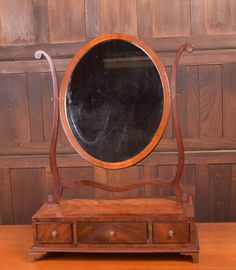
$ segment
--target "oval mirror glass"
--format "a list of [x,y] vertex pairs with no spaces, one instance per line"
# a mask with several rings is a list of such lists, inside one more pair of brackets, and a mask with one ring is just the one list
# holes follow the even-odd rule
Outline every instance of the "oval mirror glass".
[[82,157],[98,166],[109,168],[123,168],[138,162],[151,152],[163,134],[167,121],[169,109],[169,86],[166,74],[157,56],[149,47],[133,37],[125,35],[108,35],[93,40],[78,52],[73,59],[64,76],[61,89],[60,108],[62,123],[66,134],[73,147]]

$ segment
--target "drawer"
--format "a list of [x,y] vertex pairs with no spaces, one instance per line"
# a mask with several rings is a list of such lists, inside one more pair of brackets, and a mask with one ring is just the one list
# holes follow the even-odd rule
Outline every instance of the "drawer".
[[147,243],[147,224],[143,222],[140,223],[136,222],[132,223],[128,222],[109,222],[105,223],[101,222],[99,223],[81,223],[77,224],[78,242],[81,243],[139,243]]
[[153,242],[156,243],[186,243],[190,241],[190,223],[186,222],[173,222],[167,223],[163,222],[153,223]]
[[66,223],[67,224],[47,223],[38,223],[37,226],[37,234],[38,242],[41,243],[72,243],[73,239],[72,228],[72,224]]

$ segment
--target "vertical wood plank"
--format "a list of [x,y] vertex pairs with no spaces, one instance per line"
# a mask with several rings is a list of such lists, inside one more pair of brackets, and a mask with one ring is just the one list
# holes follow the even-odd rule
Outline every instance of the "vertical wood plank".
[[43,0],[33,0],[33,6],[35,34],[35,43],[39,43],[40,44],[49,42],[49,31],[48,12],[48,5],[47,1]]
[[169,37],[184,36],[188,36],[191,34],[190,19],[190,0],[154,0],[153,10],[154,14],[153,21],[153,37]]
[[0,224],[12,224],[13,222],[13,214],[12,201],[11,186],[9,169],[7,168],[5,169],[0,169]]
[[[163,166],[158,166],[158,168],[159,178],[163,180],[171,180],[174,176],[176,172],[176,166],[170,165],[161,165]],[[159,197],[173,196],[174,195],[171,189],[167,188],[160,188],[159,187],[158,192]]]
[[[154,165],[147,165],[143,167],[144,171],[144,178],[158,178],[158,166]],[[144,188],[145,193],[145,197],[158,197],[158,189],[160,188],[152,185],[146,185]]]
[[217,65],[211,65],[207,66],[199,66],[199,82],[200,104],[200,132],[201,136],[208,137],[218,137],[222,136],[222,85],[221,66]]
[[[59,119],[58,135],[58,143],[60,143],[65,144],[70,146],[70,143],[69,143],[64,131],[60,120]],[[58,85],[60,86],[64,75],[64,72],[57,72]],[[72,147],[71,148],[72,152],[74,151]],[[51,106],[52,114],[53,112],[53,110]],[[54,104],[49,105],[52,106]],[[51,126],[50,129],[52,128]],[[51,80],[52,82],[52,79]],[[60,89],[59,90],[60,92]]]
[[[172,112],[172,108],[170,108],[170,111],[168,120],[167,125],[165,131],[163,135],[163,138],[168,139],[172,139],[174,136],[173,121]],[[166,72],[168,77],[169,83],[170,81],[172,68],[170,67],[165,67]],[[170,90],[171,92],[171,89]]]
[[38,73],[30,73],[28,74],[27,75],[27,86],[28,90],[29,110],[30,126],[31,130],[31,140],[33,143],[36,142],[43,142],[44,138],[43,129],[43,125],[42,104],[41,97],[40,78],[40,74]]
[[[108,173],[106,169],[98,167],[94,167],[94,180],[99,182],[103,184],[108,184]],[[108,198],[110,193],[106,191],[101,190],[96,188],[95,191],[95,198]]]
[[99,18],[99,0],[85,0],[85,12],[86,30],[86,37],[89,38],[95,37],[99,35],[99,28],[100,23]]
[[29,114],[28,109],[28,102],[26,84],[26,78],[25,74],[12,75],[0,75],[0,124],[1,144],[7,143],[10,144],[15,144],[21,142],[30,142]]
[[193,202],[195,207],[195,184],[196,174],[195,165],[185,165],[182,177],[181,178],[181,184],[183,188],[183,191],[193,198]]
[[44,168],[44,172],[45,186],[45,198],[46,200],[49,195],[53,195],[54,193],[55,188],[53,176],[52,177],[51,171],[49,167],[45,167],[47,168]]
[[[143,168],[140,166],[133,166],[128,168],[115,170],[108,170],[108,177],[109,185],[118,186],[124,186],[138,180],[138,179],[142,178],[143,174]],[[110,198],[120,198],[137,197],[144,196],[144,189],[145,188],[141,187],[128,191],[111,193],[109,194]]]
[[236,10],[236,1],[234,0],[208,0],[205,2],[206,6],[206,30],[208,34],[232,34],[236,33],[236,16],[235,18]]
[[141,38],[151,38],[153,34],[153,11],[154,1],[152,0],[137,0],[137,20],[138,32],[138,36]]
[[44,187],[43,170],[39,168],[35,168],[31,169],[12,169],[11,172],[12,191],[14,219],[14,224],[30,224],[32,215],[36,212],[45,200],[44,195]]
[[34,44],[34,30],[33,15],[32,0],[1,0],[0,3],[0,45],[30,44]]
[[231,185],[230,200],[230,221],[234,221],[235,223],[236,219],[236,164],[233,164],[232,167],[232,181]]
[[100,13],[99,17],[100,25],[100,34],[113,33],[113,32],[118,33],[124,33],[131,34],[136,36],[137,34],[137,19],[136,0],[131,0],[127,1],[123,0],[119,1],[109,0],[100,0],[100,4],[99,9]]
[[50,43],[67,42],[79,41],[85,39],[85,33],[84,0],[48,0],[49,25],[50,33]]
[[49,73],[41,73],[41,91],[42,97],[43,117],[44,137],[45,142],[50,142],[50,138],[52,125],[53,109],[53,97],[52,82],[51,77]]
[[[81,167],[79,168],[60,168],[60,176],[61,176],[63,180],[68,181],[77,179],[78,180],[93,180],[93,168],[91,167]],[[63,199],[80,198],[94,198],[94,188],[92,187],[80,187],[82,188],[70,189],[65,189],[63,193]]]
[[191,0],[191,35],[202,35],[206,34],[205,21],[205,1],[193,0]]
[[208,164],[197,164],[196,167],[196,188],[195,186],[196,192],[195,204],[196,214],[196,218],[198,222],[206,222],[210,220],[210,186],[209,175]]
[[180,65],[178,69],[177,76],[177,83],[176,87],[177,97],[177,107],[180,124],[182,136],[185,137],[187,136],[187,98],[186,79],[186,70],[185,66],[181,65]]
[[232,164],[218,164],[216,165],[209,165],[210,187],[211,207],[211,211],[210,215],[211,221],[221,221],[221,222],[229,220],[230,216],[230,206],[231,200],[229,195],[231,191],[232,168]]
[[236,115],[236,90],[235,92],[236,78],[235,73],[236,67],[236,63],[231,63],[233,64],[227,64],[223,65],[223,109],[224,107],[223,114],[223,131],[224,137],[236,137],[236,130],[235,117],[231,117]]
[[199,111],[199,98],[198,77],[198,67],[194,66],[189,66],[187,67],[186,68],[186,84],[187,104],[187,137],[191,138],[193,137],[197,138],[200,134],[200,121],[199,116],[200,118]]

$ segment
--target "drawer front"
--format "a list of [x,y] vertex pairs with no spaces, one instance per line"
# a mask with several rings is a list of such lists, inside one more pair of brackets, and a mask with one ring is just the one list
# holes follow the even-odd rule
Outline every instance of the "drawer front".
[[190,224],[186,222],[176,222],[170,223],[160,222],[158,223],[154,223],[153,226],[153,242],[156,243],[186,243],[190,241]]
[[79,243],[98,243],[96,244],[103,243],[147,243],[147,224],[143,222],[139,223],[119,222],[109,222],[105,223],[101,222],[102,223],[81,223],[77,224],[78,240]]
[[72,243],[73,239],[72,232],[72,224],[64,224],[48,223],[44,223],[42,224],[37,224],[37,232],[38,242],[41,243]]

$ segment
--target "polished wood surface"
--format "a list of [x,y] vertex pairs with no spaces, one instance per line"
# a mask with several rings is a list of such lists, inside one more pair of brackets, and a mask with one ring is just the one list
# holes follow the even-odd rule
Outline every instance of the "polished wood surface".
[[154,215],[159,220],[167,215],[179,215],[182,219],[184,215],[190,218],[194,217],[191,197],[188,202],[183,204],[175,201],[174,196],[173,198],[163,199],[158,198],[148,199],[143,198],[129,199],[107,200],[78,199],[70,200],[62,200],[57,204],[50,204],[46,203],[37,211],[33,217],[36,219],[63,218],[63,220],[68,220],[78,215],[82,219],[86,220],[91,219],[99,221],[103,220],[112,221],[111,216],[120,216],[121,218],[125,217],[126,220],[144,220]]
[[79,243],[83,243],[88,244],[96,243],[100,244],[105,243],[134,243],[147,243],[147,224],[144,222],[115,222],[107,222],[93,223],[89,223],[85,223],[77,224],[78,237],[77,239]]
[[61,201],[61,199],[58,204],[46,203],[37,211],[32,220],[33,226],[33,243],[29,251],[30,259],[34,261],[47,252],[56,252],[109,253],[161,253],[165,252],[172,253],[189,254],[192,258],[194,263],[198,263],[199,245],[191,196],[187,202],[177,202],[175,197],[165,199],[145,199],[139,198],[135,199],[95,200],[78,199]]
[[[178,71],[177,99],[185,148],[185,166],[182,178],[184,191],[194,197],[196,214],[198,221],[236,221],[236,122],[232,116],[236,114],[236,75],[236,52],[235,1],[209,0],[193,0],[179,1],[153,0],[119,1],[114,5],[114,0],[78,0],[58,1],[56,10],[54,0],[0,0],[1,22],[0,33],[0,112],[1,122],[0,133],[1,137],[0,146],[0,210],[2,223],[31,223],[31,217],[52,191],[52,178],[49,168],[48,156],[53,109],[51,80],[46,60],[35,61],[34,52],[40,48],[48,52],[55,59],[59,82],[73,55],[90,39],[99,35],[114,32],[131,34],[145,41],[158,55],[170,75],[175,51],[182,43],[191,42],[194,46],[194,52],[190,54],[184,53],[180,61],[181,66]],[[70,180],[77,178],[96,180],[104,184],[120,185],[129,184],[136,179],[161,177],[165,179],[174,175],[177,158],[172,121],[171,117],[164,135],[156,150],[147,158],[134,167],[118,171],[115,176],[112,171],[95,168],[75,154],[59,127],[58,150],[58,165],[63,178]],[[118,194],[91,188],[82,187],[77,190],[67,190],[62,198],[84,197],[97,198],[116,198],[131,196],[155,197],[169,195],[169,191],[148,186]],[[33,186],[37,194],[31,193]],[[60,27],[56,25],[60,17]]]
[[52,269],[68,269],[72,270],[77,269],[119,269],[170,269],[175,270],[179,269],[190,270],[192,269],[197,270],[223,270],[221,269],[234,270],[236,266],[236,223],[219,223],[205,224],[198,224],[199,239],[201,248],[199,264],[192,264],[190,257],[181,256],[173,254],[125,254],[121,255],[117,254],[71,254],[66,253],[58,254],[51,254],[33,264],[28,262],[28,249],[31,244],[32,238],[32,231],[30,225],[0,225],[0,258],[1,262],[0,267],[1,270],[10,269],[26,270],[41,269],[47,270]]

